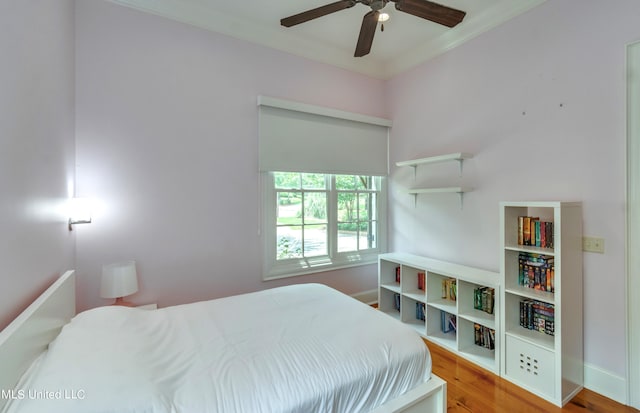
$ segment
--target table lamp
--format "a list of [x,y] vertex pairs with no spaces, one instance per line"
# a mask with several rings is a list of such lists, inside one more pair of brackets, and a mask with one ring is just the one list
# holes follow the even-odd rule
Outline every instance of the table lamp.
[[127,262],[116,263],[103,266],[102,271],[100,294],[101,298],[116,298],[114,305],[133,306],[132,303],[124,301],[124,297],[133,294],[138,291],[138,285],[137,274],[135,265],[135,261],[125,261]]

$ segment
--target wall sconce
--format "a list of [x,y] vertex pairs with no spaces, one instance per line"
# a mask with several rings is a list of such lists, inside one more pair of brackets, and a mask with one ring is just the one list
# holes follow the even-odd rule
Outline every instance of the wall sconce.
[[86,198],[73,198],[69,200],[69,231],[73,231],[72,224],[83,224],[92,222],[91,211],[91,201]]

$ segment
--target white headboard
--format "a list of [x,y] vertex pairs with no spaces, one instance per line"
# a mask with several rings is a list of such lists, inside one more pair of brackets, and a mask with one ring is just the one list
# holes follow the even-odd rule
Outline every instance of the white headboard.
[[[75,314],[75,272],[71,270],[66,272],[32,303],[11,323],[0,333],[0,386],[0,390],[8,391],[13,389],[22,375],[31,364],[42,352],[46,350],[49,343],[57,336],[61,329]],[[9,401],[0,397],[0,410]]]

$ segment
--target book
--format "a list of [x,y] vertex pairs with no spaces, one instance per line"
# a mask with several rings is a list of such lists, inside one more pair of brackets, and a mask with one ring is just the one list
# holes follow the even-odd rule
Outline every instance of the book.
[[523,232],[524,222],[524,216],[519,216],[518,219],[518,230],[517,241],[518,245],[523,245],[524,243],[524,236]]
[[495,289],[488,287],[482,287],[474,289],[474,309],[480,310],[490,314],[493,314],[495,302]]
[[474,323],[474,344],[478,346],[486,348],[490,350],[495,350],[495,330],[489,328],[476,323]]
[[553,232],[553,223],[551,222],[545,222],[545,226],[546,242],[545,247],[548,248],[554,248],[554,244],[553,241],[554,237]]
[[544,248],[553,248],[553,222],[545,221],[541,221],[539,217],[525,216],[518,216],[518,224],[517,241],[518,245],[533,246]]
[[555,260],[553,256],[524,252],[520,252],[518,256],[518,285],[528,288],[536,289],[541,291],[554,292],[553,277]]
[[425,290],[425,272],[418,272],[417,275],[417,279],[418,289],[421,290]]
[[526,246],[531,245],[531,234],[530,229],[531,217],[526,216],[524,217],[523,218],[523,244],[521,244]]
[[448,279],[442,279],[442,287],[441,298],[449,300],[456,301],[457,295],[457,280],[452,278]]
[[417,302],[416,303],[416,319],[423,321],[425,321],[426,317],[425,307],[425,303]]
[[555,326],[554,313],[555,313],[554,306],[551,304],[529,299],[521,300],[519,305],[520,313],[520,318],[519,323],[521,327],[549,335],[554,335]]
[[441,331],[444,333],[448,333],[452,331],[456,331],[457,329],[457,320],[455,315],[448,313],[444,311],[441,311]]

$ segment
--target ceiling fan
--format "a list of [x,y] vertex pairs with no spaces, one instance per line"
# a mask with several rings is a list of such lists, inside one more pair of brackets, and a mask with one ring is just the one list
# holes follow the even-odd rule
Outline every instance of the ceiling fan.
[[394,2],[397,10],[441,24],[452,28],[462,21],[466,14],[465,12],[425,0],[339,0],[335,2],[281,19],[281,26],[289,27],[315,19],[326,15],[352,7],[357,3],[362,3],[372,9],[364,16],[355,52],[353,57],[361,57],[367,55],[370,51],[378,21],[388,20],[388,14],[380,12],[389,1]]

